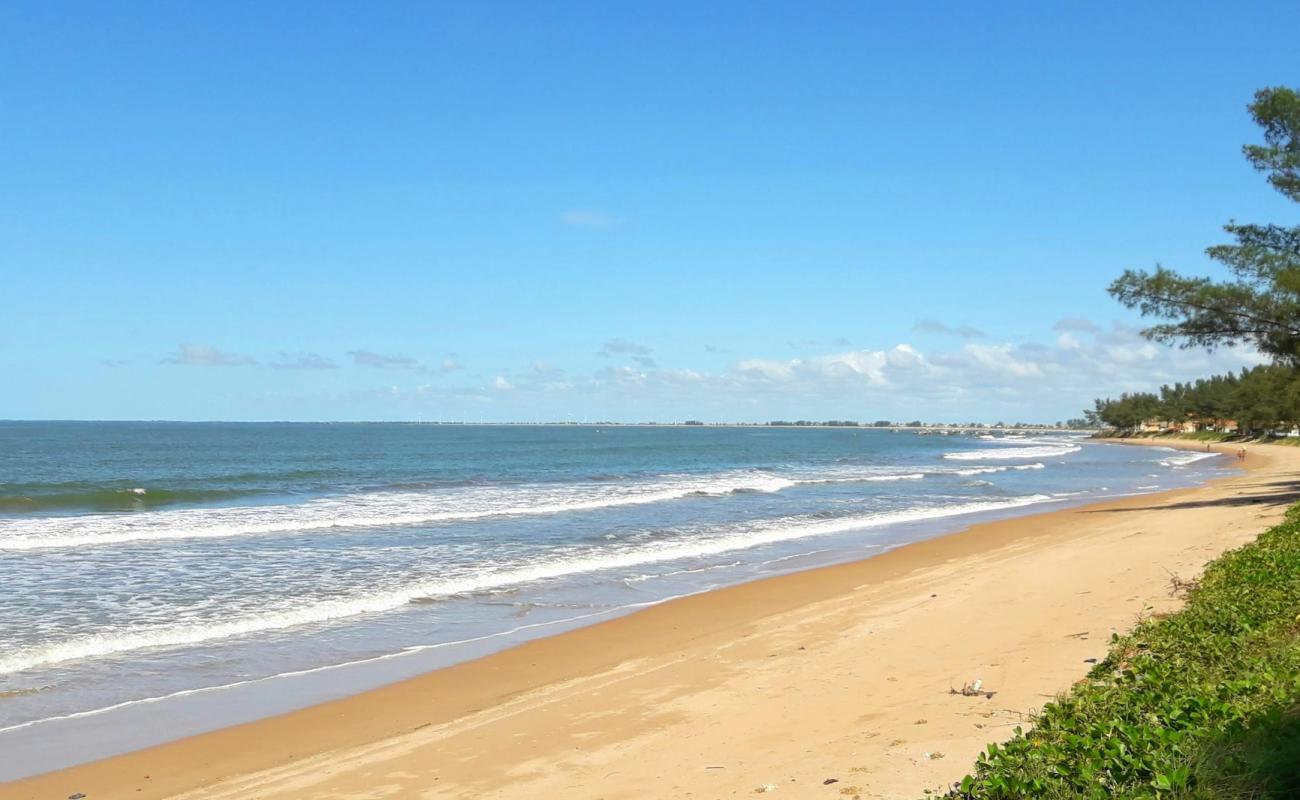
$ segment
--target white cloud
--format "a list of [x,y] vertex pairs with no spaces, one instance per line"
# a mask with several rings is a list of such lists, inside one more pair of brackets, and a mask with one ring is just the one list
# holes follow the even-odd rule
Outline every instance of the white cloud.
[[1103,351],[1106,357],[1118,365],[1130,365],[1146,363],[1155,360],[1161,349],[1149,341],[1136,341],[1131,343],[1106,345]]
[[411,393],[433,402],[492,402],[504,417],[563,419],[581,413],[593,418],[636,419],[702,418],[706,419],[849,418],[1052,421],[1078,415],[1095,398],[1228,371],[1264,361],[1256,352],[1238,348],[1211,353],[1162,347],[1141,337],[1136,329],[1118,324],[1103,326],[1081,319],[1040,332],[1041,340],[957,342],[927,351],[907,342],[880,348],[843,348],[786,359],[758,353],[719,368],[705,369],[698,364],[657,365],[649,346],[622,339],[609,339],[599,351],[606,364],[591,372],[576,374],[547,361],[536,361],[521,369],[498,373],[484,386],[445,384]]
[[1080,349],[1082,345],[1078,338],[1069,333],[1061,333],[1057,338],[1057,346],[1064,350],[1076,350]]
[[892,376],[908,372],[932,374],[937,370],[923,355],[908,344],[900,344],[888,350],[862,350],[785,360],[749,359],[736,363],[735,374],[737,378],[771,384],[788,384],[808,387],[823,383],[856,383],[867,386],[884,387],[892,384]]
[[1015,378],[1036,377],[1041,375],[1043,371],[1039,364],[1015,354],[1010,344],[992,345],[982,345],[968,344],[963,347],[962,354],[979,366],[994,373],[998,373]]
[[173,354],[163,359],[163,363],[170,364],[193,366],[220,367],[240,366],[255,364],[255,360],[248,356],[228,353],[206,345],[182,344]]
[[621,358],[626,358],[645,368],[653,368],[656,364],[653,355],[653,349],[648,346],[620,338],[606,341],[597,355],[601,357],[616,359]]
[[1258,354],[1241,348],[1211,353],[1164,348],[1141,337],[1137,330],[1116,324],[1108,330],[1078,321],[1046,344],[1037,342],[966,343],[956,349],[925,352],[905,342],[886,349],[849,350],[787,359],[757,357],[740,359],[731,368],[716,372],[679,368],[605,368],[596,373],[586,388],[646,404],[675,403],[681,408],[717,408],[723,419],[741,416],[744,408],[767,409],[772,418],[793,415],[806,418],[900,416],[940,417],[963,420],[1001,417],[1049,421],[1076,415],[1096,397],[1218,373],[1262,362]]
[[855,351],[846,353],[821,356],[806,362],[806,368],[815,375],[829,379],[860,378],[869,384],[881,386],[890,384],[884,370],[888,361],[888,355],[882,351]]
[[788,381],[793,377],[795,370],[804,364],[801,359],[793,359],[785,362],[762,359],[749,359],[739,362],[736,366],[737,371],[744,377],[776,383],[783,383]]
[[651,373],[628,366],[621,366],[617,367],[609,367],[598,371],[595,376],[595,383],[623,387],[639,387],[645,384]]

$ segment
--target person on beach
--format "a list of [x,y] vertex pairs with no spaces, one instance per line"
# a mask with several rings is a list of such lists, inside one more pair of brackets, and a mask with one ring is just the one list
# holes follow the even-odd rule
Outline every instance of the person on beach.
[[1246,449],[1243,447],[1238,450],[1237,455],[1239,461],[1244,461],[1246,457]]

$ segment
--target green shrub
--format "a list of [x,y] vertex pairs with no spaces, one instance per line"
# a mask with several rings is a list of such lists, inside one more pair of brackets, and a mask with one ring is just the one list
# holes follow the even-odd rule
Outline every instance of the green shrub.
[[1017,728],[1010,742],[990,745],[977,761],[974,771],[948,792],[953,798],[1300,798],[1300,503],[1281,524],[1262,534],[1257,541],[1212,561],[1199,583],[1190,589],[1184,609],[1165,618],[1143,622],[1125,637],[1115,636],[1108,656],[1067,694],[1046,705],[1029,733]]

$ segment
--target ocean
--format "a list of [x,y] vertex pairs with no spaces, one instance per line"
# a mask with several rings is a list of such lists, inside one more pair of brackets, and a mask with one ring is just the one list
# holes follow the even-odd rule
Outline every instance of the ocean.
[[1113,446],[1064,432],[1021,437],[935,436],[868,428],[511,426],[383,424],[0,422],[0,781],[338,697],[680,596],[776,574],[852,560],[984,520],[1201,483],[1229,467],[1210,453]]

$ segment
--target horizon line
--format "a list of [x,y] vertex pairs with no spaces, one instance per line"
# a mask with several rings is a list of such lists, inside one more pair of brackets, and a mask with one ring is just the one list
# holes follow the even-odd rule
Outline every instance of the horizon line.
[[587,421],[565,421],[561,420],[539,421],[507,420],[490,421],[440,420],[326,420],[166,419],[6,418],[0,418],[0,423],[71,423],[84,424],[107,423],[228,424],[381,424],[427,426],[471,426],[476,427],[499,426],[570,427],[616,426],[627,427],[787,427],[906,429],[952,428],[1046,428],[1066,430],[1085,429],[1069,427],[1062,421],[1049,423],[1031,422],[998,423],[980,422],[935,422],[916,425],[903,423],[880,424],[850,420],[773,420],[757,422],[733,421],[655,421],[651,420],[632,422],[609,420]]

